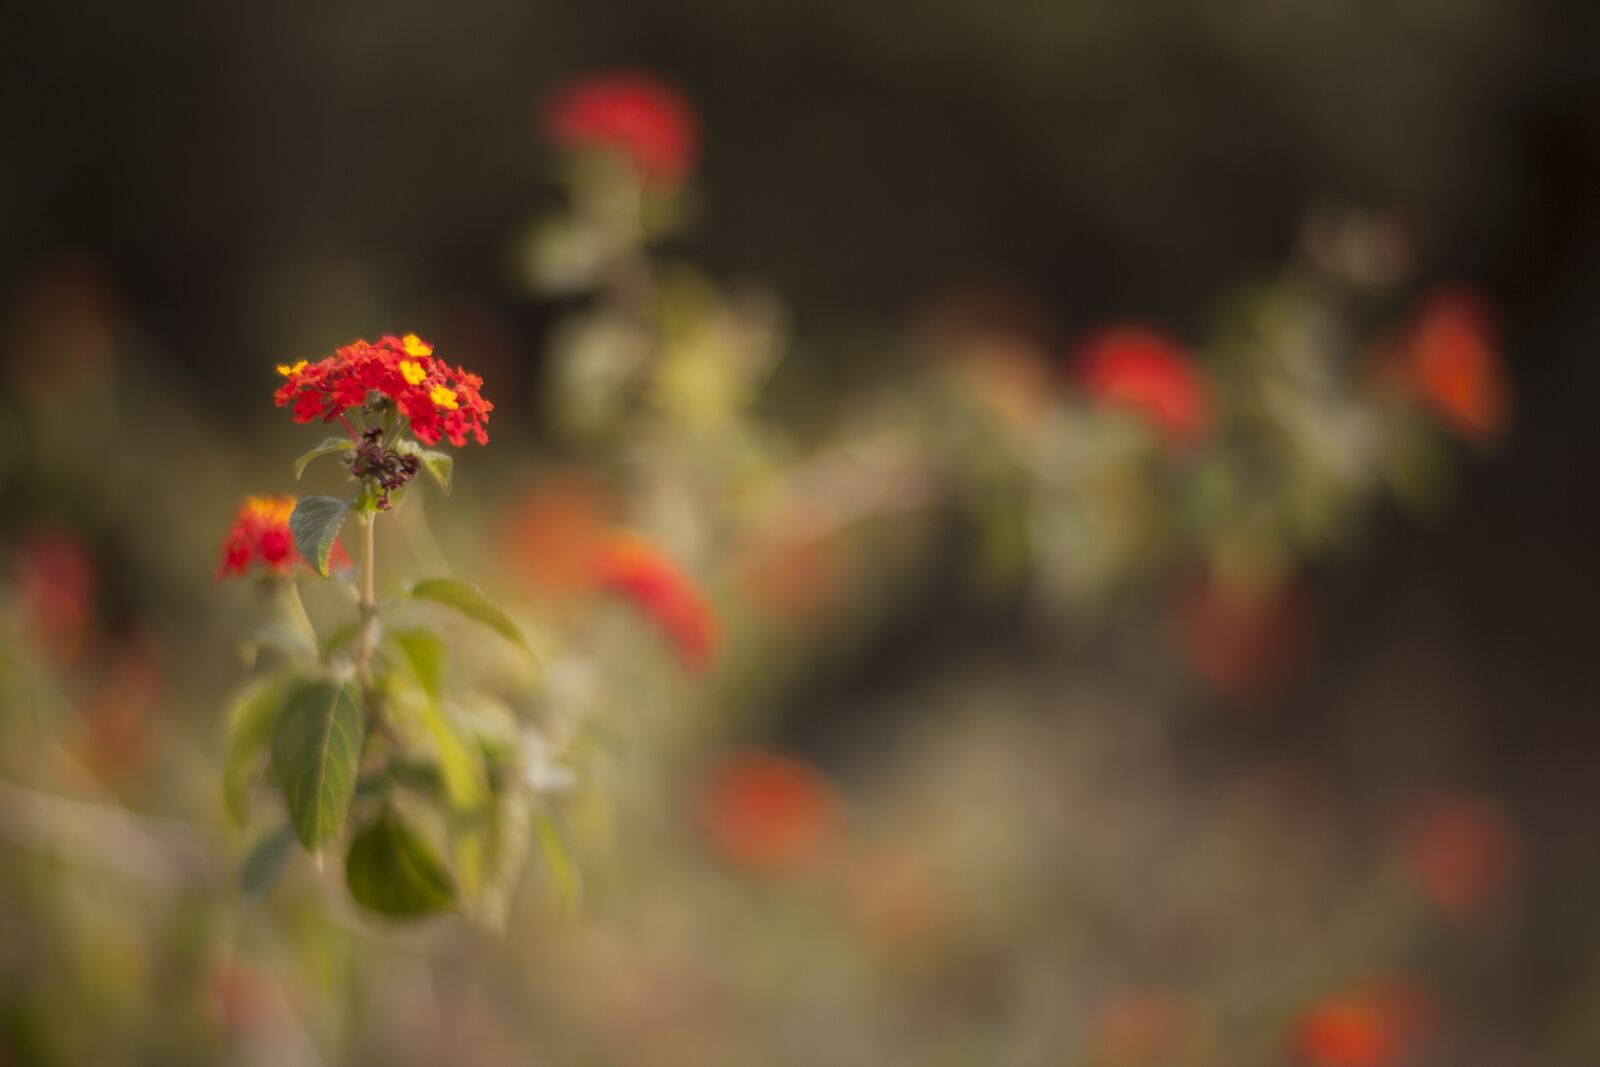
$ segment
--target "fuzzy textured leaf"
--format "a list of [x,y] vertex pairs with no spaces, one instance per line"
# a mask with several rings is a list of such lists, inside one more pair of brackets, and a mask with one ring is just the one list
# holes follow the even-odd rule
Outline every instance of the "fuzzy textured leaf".
[[375,822],[360,832],[351,843],[346,865],[347,885],[353,898],[364,907],[381,915],[399,919],[416,918],[453,908],[458,897],[454,879],[435,850],[426,840],[404,823],[395,809],[386,807]]
[[272,766],[280,783],[296,835],[308,850],[315,851],[340,834],[354,789],[364,730],[359,694],[354,684],[325,681],[304,682],[290,690],[275,725],[272,738]]
[[341,526],[350,509],[350,502],[326,496],[309,496],[299,499],[290,517],[290,528],[299,554],[324,578],[329,575],[329,560]]
[[251,791],[265,764],[263,757],[289,685],[289,678],[280,676],[257,682],[248,688],[235,700],[230,714],[223,770],[223,789],[228,811],[237,825],[243,825],[249,817]]
[[329,437],[319,445],[303,454],[296,460],[294,469],[296,480],[300,479],[309,463],[320,456],[349,451],[355,446],[349,437]]
[[451,608],[489,627],[531,654],[531,649],[517,624],[501,609],[492,603],[477,585],[454,579],[435,578],[417,582],[410,589],[410,598],[437,603]]

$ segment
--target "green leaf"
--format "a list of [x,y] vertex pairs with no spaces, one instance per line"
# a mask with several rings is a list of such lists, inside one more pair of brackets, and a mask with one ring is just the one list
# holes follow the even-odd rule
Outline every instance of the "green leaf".
[[488,797],[487,773],[483,762],[463,740],[459,732],[442,709],[443,674],[446,651],[444,641],[430,631],[413,630],[394,634],[395,640],[402,648],[428,699],[423,708],[424,721],[434,740],[438,753],[446,790],[454,806],[462,811],[480,807]]
[[243,890],[248,896],[259,899],[267,895],[280,878],[295,839],[292,828],[286,824],[258,842],[247,856],[241,869],[241,881]]
[[452,908],[456,904],[457,893],[454,879],[432,846],[402,821],[395,809],[386,806],[375,822],[360,832],[351,843],[346,865],[347,885],[353,898],[367,909],[392,918],[414,918]]
[[296,480],[301,478],[305,469],[311,461],[321,456],[341,452],[347,452],[353,450],[354,442],[347,437],[329,437],[319,445],[303,454],[296,460],[294,469]]
[[265,764],[263,756],[288,688],[289,679],[283,675],[253,684],[235,700],[230,715],[223,771],[223,789],[228,811],[238,826],[248,821],[251,791]]
[[486,822],[471,835],[463,835],[464,850],[477,855],[462,855],[459,861],[465,868],[469,863],[479,870],[475,912],[482,921],[493,928],[503,928],[518,884],[522,875],[531,837],[532,800],[524,788],[512,787],[493,796]]
[[350,502],[326,496],[310,496],[299,499],[290,517],[290,527],[298,552],[322,577],[329,577],[329,560],[341,526],[350,509]]
[[405,654],[412,669],[427,696],[434,702],[440,701],[442,694],[444,665],[447,653],[444,641],[431,631],[418,629],[396,632],[392,635]]
[[533,816],[535,833],[555,887],[558,904],[563,912],[569,915],[576,913],[581,899],[581,878],[564,833],[550,809],[542,809]]
[[493,604],[476,585],[454,579],[435,578],[417,582],[410,589],[409,594],[413,599],[434,602],[451,608],[487,626],[531,654],[531,649],[517,624],[502,610]]
[[447,453],[423,448],[414,441],[407,439],[397,442],[396,451],[406,454],[415,455],[433,479],[448,496],[451,492],[453,476],[453,456]]
[[278,777],[298,839],[308,850],[315,851],[340,834],[353,791],[364,732],[358,692],[353,683],[340,684],[329,681],[311,681],[296,686],[288,694],[272,735],[272,767]]

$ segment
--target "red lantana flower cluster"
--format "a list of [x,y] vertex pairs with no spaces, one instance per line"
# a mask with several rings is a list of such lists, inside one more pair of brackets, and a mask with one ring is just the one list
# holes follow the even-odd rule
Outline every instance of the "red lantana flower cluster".
[[1443,287],[1428,296],[1415,316],[1404,341],[1403,372],[1413,392],[1456,432],[1470,439],[1487,442],[1501,436],[1510,420],[1510,393],[1497,343],[1496,330],[1489,302],[1481,295],[1465,287]]
[[816,857],[834,836],[839,821],[838,802],[830,782],[814,767],[774,752],[750,751],[731,754],[709,771],[700,796],[700,820],[710,842],[725,858],[748,869],[765,874],[791,873]]
[[466,444],[469,433],[479,444],[488,444],[486,426],[493,404],[481,397],[482,378],[434,357],[432,346],[411,333],[402,338],[387,336],[372,344],[362,339],[339,348],[334,354],[314,363],[304,360],[276,368],[287,379],[274,396],[278,407],[291,406],[295,422],[333,421],[350,409],[367,404],[375,395],[392,401],[400,415],[409,420],[415,437],[430,446],[445,438],[458,447]]
[[621,594],[631,600],[669,636],[683,665],[694,671],[705,670],[714,658],[721,634],[714,610],[688,576],[654,546],[635,535],[620,533],[609,536],[596,552],[592,565],[594,581],[599,588]]
[[1113,326],[1092,336],[1084,345],[1076,368],[1082,385],[1097,401],[1130,410],[1152,423],[1176,444],[1190,444],[1203,437],[1212,420],[1211,393],[1199,369],[1182,343],[1142,325]]
[[1409,1059],[1431,1030],[1434,1012],[1432,998],[1425,989],[1401,980],[1380,980],[1360,988],[1324,998],[1313,1005],[1300,1019],[1293,1041],[1298,1061],[1312,1067],[1396,1067]]
[[550,99],[542,116],[546,133],[554,143],[566,148],[611,150],[623,154],[647,183],[658,186],[675,186],[692,170],[698,151],[698,123],[692,109],[677,88],[645,72],[625,71],[594,75],[571,83]]
[[[224,543],[219,578],[248,576],[253,566],[272,574],[289,575],[301,560],[288,523],[297,501],[293,496],[249,497],[240,508]],[[331,563],[336,567],[348,567],[351,561],[340,543],[335,543]]]

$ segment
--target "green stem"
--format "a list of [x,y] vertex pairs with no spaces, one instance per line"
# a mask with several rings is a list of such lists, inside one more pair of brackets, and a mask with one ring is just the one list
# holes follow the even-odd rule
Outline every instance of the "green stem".
[[374,682],[371,665],[372,656],[379,637],[379,622],[377,614],[375,571],[375,531],[376,513],[362,516],[362,574],[358,608],[360,633],[356,662],[357,677],[361,687],[369,731],[392,737],[382,710],[382,701]]
[[370,660],[373,650],[376,622],[375,567],[375,513],[362,516],[362,581],[359,599],[360,633],[356,666],[364,687],[370,688],[371,681]]
[[363,589],[360,607],[364,617],[371,617],[376,612],[375,579],[375,514],[370,514],[365,517],[364,527],[363,570]]

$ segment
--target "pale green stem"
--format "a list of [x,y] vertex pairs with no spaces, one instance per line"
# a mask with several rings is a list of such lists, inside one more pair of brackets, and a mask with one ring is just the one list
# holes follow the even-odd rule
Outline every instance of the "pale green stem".
[[361,631],[357,667],[364,684],[370,684],[369,662],[372,651],[376,613],[375,576],[375,514],[368,514],[362,518],[362,582],[359,605]]

